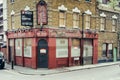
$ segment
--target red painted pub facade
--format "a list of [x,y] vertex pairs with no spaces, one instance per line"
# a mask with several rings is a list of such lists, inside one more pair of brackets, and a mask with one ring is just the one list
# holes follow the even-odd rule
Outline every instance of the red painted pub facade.
[[[23,29],[19,29],[15,31],[7,31],[6,35],[7,35],[7,58],[8,62],[14,61],[14,64],[22,66],[34,68],[34,69],[41,68],[49,68],[49,69],[53,68],[69,66],[83,65],[90,64],[96,64],[98,59],[98,34],[95,32],[89,31],[87,30],[83,32],[78,29],[74,29],[60,28],[56,29],[52,28],[46,28],[42,27],[45,25],[47,25],[48,21],[47,20],[47,10],[45,1],[41,0],[37,5],[37,24],[42,26],[41,28],[35,28]],[[24,10],[23,12],[22,10],[23,16],[24,17],[20,17],[24,20],[23,22],[27,22],[24,18],[25,16],[26,18]],[[23,26],[28,25],[29,21],[26,25],[26,23],[23,23],[22,27]],[[33,20],[31,19],[27,19],[31,21]]]
[[89,32],[85,31],[83,35],[83,37],[81,31],[76,29],[74,30],[60,29],[44,28],[43,27],[42,32],[40,28],[32,28],[30,29],[25,29],[27,30],[19,29],[21,30],[11,31],[7,32],[8,43],[7,46],[8,55],[7,56],[8,62],[10,62],[13,60],[16,65],[17,65],[34,68],[34,69],[39,68],[49,68],[49,69],[53,68],[69,66],[80,65],[93,64],[97,63],[98,51],[98,34],[96,33]]

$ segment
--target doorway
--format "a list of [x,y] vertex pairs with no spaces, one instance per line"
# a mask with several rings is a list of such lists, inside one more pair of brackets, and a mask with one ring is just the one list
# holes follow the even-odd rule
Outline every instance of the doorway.
[[12,54],[12,48],[13,47],[9,46],[9,62],[11,62]]
[[38,68],[48,68],[48,44],[46,40],[44,39],[40,39],[38,42]]

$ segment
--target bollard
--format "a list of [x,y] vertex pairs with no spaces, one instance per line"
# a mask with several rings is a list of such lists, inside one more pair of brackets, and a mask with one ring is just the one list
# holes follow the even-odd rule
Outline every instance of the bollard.
[[11,69],[14,69],[14,61],[12,59],[11,65]]

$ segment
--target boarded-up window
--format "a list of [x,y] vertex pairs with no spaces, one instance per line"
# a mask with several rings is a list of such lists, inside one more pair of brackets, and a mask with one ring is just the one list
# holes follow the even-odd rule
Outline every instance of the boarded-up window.
[[90,29],[90,15],[86,15],[85,18],[85,26],[86,24],[85,29]]
[[61,27],[65,27],[66,14],[65,11],[60,11],[59,14],[59,26]]
[[79,26],[79,13],[73,13],[73,28],[78,28]]
[[57,38],[56,41],[56,58],[63,58],[68,57],[68,40],[66,39]]
[[78,39],[72,39],[72,43],[71,54],[72,57],[79,57],[80,55],[80,40]]
[[22,56],[22,39],[16,39],[15,42],[15,46],[16,56]]
[[28,38],[26,39],[24,39],[24,57],[32,57],[32,39]]

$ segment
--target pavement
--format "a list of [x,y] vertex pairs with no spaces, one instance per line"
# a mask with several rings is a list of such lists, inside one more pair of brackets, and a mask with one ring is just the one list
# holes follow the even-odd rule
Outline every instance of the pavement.
[[13,71],[21,74],[28,75],[48,75],[61,73],[65,72],[69,72],[74,71],[87,69],[96,68],[108,66],[115,65],[120,65],[120,64],[119,60],[118,62],[110,62],[104,63],[94,64],[88,65],[84,65],[80,66],[82,65],[78,66],[64,67],[61,68],[51,69],[42,68],[34,69],[26,67],[25,67],[14,65],[14,69],[11,69],[11,64],[7,64],[6,62],[5,69],[6,69],[10,71]]

